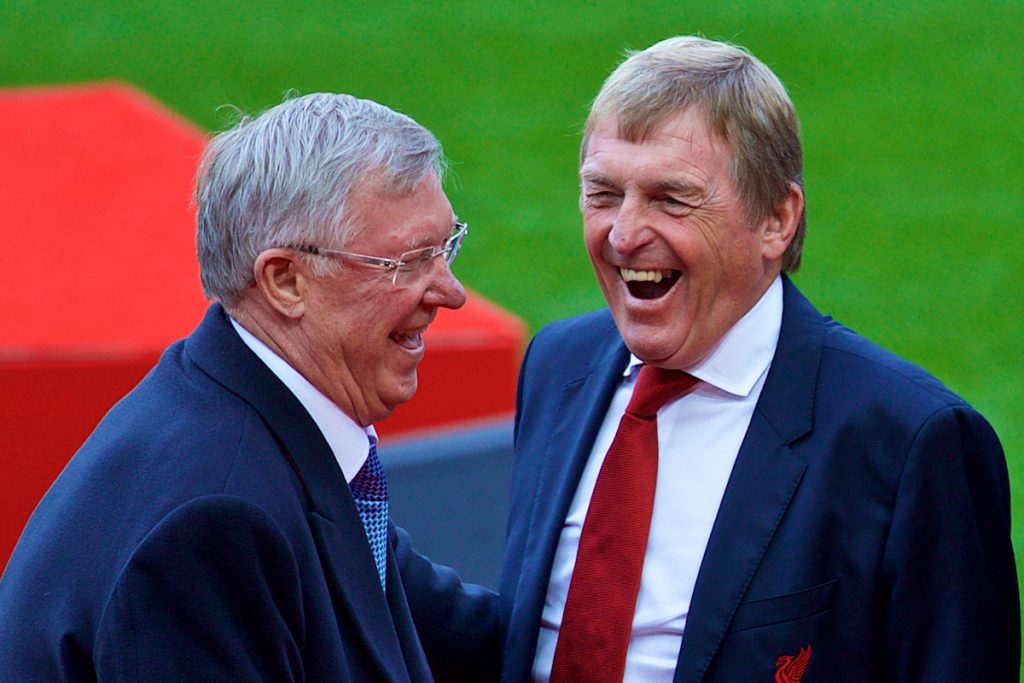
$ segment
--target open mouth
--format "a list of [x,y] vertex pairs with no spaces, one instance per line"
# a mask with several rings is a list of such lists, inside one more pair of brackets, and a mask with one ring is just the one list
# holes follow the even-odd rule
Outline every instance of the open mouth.
[[677,270],[667,269],[643,270],[635,270],[624,268],[619,268],[620,275],[626,284],[629,291],[632,296],[639,299],[658,299],[665,295],[675,285],[681,273]]
[[405,331],[397,331],[393,332],[389,335],[389,339],[403,348],[413,351],[420,349],[423,345],[422,333],[425,330],[421,329]]

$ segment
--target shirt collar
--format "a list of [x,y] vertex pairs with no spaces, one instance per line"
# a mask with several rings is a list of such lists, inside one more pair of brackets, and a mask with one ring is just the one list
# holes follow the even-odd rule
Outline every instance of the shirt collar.
[[246,346],[252,350],[296,397],[311,416],[328,443],[347,481],[351,481],[363,465],[368,455],[369,445],[377,442],[377,435],[372,425],[364,429],[348,416],[334,403],[289,364],[249,331],[229,317],[230,322]]
[[[783,298],[781,277],[776,277],[763,296],[725,335],[706,357],[685,371],[708,384],[735,396],[747,396],[770,365],[776,349],[782,322]],[[624,374],[628,376],[643,362],[633,354]]]

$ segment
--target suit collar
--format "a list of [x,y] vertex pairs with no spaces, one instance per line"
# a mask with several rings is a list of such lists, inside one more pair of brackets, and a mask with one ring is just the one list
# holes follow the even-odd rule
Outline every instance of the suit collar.
[[376,432],[372,426],[364,428],[359,425],[285,360],[238,322],[229,317],[230,324],[246,346],[260,359],[300,402],[313,419],[337,460],[347,481],[351,481],[365,463],[371,441],[376,442]]
[[363,636],[367,648],[386,675],[382,680],[409,681],[403,657],[403,649],[420,650],[418,640],[400,642],[389,615],[392,608],[382,591],[365,533],[342,472],[321,432],[297,398],[245,344],[232,328],[222,307],[215,303],[208,310],[199,327],[185,342],[186,355],[204,372],[252,406],[262,417],[303,486],[309,508],[308,517],[335,603],[345,609]]
[[510,622],[514,626],[508,634],[507,650],[521,655],[505,662],[504,680],[527,680],[533,660],[537,637],[536,627],[540,620],[561,528],[604,415],[629,359],[629,353],[608,316],[602,323],[607,327],[592,353],[565,358],[563,368],[566,374],[556,414],[551,422],[554,428],[546,440],[546,451],[539,461],[542,467],[532,503],[522,567],[533,568],[520,573]]
[[783,319],[777,349],[756,410],[764,417],[785,443],[791,443],[809,432],[813,426],[813,412],[825,334],[825,322],[822,316],[797,288],[787,276],[783,274]]
[[784,312],[778,347],[727,486],[698,575],[678,660],[675,679],[678,683],[701,680],[730,624],[770,543],[775,532],[802,480],[807,463],[789,446],[813,427],[813,408],[824,337],[824,323],[820,315],[788,279],[784,277]]
[[566,382],[566,386],[578,380],[591,380],[596,377],[602,380],[606,379],[613,381],[621,377],[629,361],[630,354],[616,328],[609,311],[605,311],[606,320],[602,321],[607,328],[598,341],[594,352],[586,356],[587,362],[584,371],[570,377]]
[[200,326],[186,341],[186,351],[190,359],[211,377],[252,406],[261,416],[274,434],[303,484],[311,507],[332,520],[346,515],[348,506],[340,505],[339,491],[346,492],[345,481],[325,439],[297,398],[243,342],[231,327],[224,309],[218,304],[213,304],[208,310]]

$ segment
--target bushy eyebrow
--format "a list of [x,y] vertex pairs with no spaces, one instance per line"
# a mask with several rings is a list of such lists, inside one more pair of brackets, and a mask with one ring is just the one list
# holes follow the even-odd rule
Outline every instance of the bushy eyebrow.
[[653,184],[650,189],[656,192],[674,193],[684,195],[691,195],[700,194],[702,188],[694,183],[683,180],[663,180]]
[[[687,196],[700,195],[703,191],[703,187],[693,182],[682,179],[669,179],[658,181],[646,187],[646,191],[652,193],[672,193]],[[612,187],[618,187],[618,184],[605,175],[595,171],[583,169],[580,174],[582,184]]]
[[582,169],[580,175],[581,183],[587,184],[609,186],[616,186],[606,175],[587,169]]

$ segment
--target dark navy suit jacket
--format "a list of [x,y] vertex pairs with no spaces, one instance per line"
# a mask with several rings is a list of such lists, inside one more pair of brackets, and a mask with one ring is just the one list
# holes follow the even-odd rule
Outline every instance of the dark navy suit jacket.
[[296,398],[241,341],[217,304],[190,338],[170,346],[155,369],[107,415],[66,468],[33,514],[0,582],[0,681],[427,681],[432,678],[423,649],[462,678],[497,674],[497,600],[481,589],[462,586],[453,572],[433,565],[413,552],[403,531],[390,527],[387,594],[381,589],[369,546],[342,472],[318,428]]
[[[1017,682],[1020,641],[1018,593],[1009,531],[1010,503],[1005,459],[995,433],[981,416],[932,377],[818,313],[789,280],[785,278],[783,323],[777,350],[725,492],[697,580],[676,669],[675,682],[774,681],[777,660],[810,646],[811,656],[802,681]],[[565,516],[600,425],[629,356],[607,310],[554,324],[537,334],[521,369],[508,543],[501,581],[505,681],[528,681],[553,557]]]

